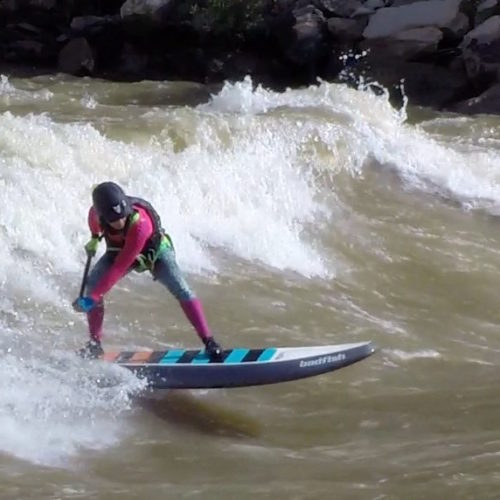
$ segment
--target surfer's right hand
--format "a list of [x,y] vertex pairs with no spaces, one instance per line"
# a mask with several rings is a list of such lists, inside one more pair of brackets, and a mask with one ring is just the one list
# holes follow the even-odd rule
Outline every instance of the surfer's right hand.
[[90,297],[78,297],[72,304],[73,309],[77,312],[79,312],[88,313],[96,304],[96,302]]

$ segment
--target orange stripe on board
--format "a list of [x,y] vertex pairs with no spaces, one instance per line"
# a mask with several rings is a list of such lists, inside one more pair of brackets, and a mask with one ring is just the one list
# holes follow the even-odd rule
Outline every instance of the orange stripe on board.
[[138,351],[140,352],[135,352],[133,356],[128,360],[127,359],[127,363],[143,363],[147,361],[150,357],[152,353],[152,351]]
[[112,362],[113,361],[120,355],[120,352],[105,352],[101,357],[101,359]]

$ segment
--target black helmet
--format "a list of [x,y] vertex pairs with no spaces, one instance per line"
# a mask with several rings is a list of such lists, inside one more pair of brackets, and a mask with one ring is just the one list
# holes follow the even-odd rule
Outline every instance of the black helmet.
[[92,193],[93,205],[99,216],[109,223],[128,216],[132,213],[132,208],[126,195],[121,187],[112,182],[103,182],[95,187]]

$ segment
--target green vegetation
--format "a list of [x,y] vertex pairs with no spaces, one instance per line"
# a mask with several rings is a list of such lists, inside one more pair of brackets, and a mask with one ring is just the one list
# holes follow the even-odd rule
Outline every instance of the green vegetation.
[[270,0],[192,0],[190,3],[190,12],[196,24],[200,26],[205,25],[214,35],[232,32],[233,36],[238,34],[242,34],[254,28],[263,22],[263,15],[270,7],[272,3]]

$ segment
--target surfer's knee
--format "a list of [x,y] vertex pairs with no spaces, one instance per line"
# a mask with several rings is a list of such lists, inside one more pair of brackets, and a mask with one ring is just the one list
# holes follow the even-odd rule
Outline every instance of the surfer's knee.
[[86,285],[86,294],[89,295],[91,294],[97,285],[101,278],[109,269],[114,261],[114,257],[107,254],[102,256],[89,273]]
[[188,301],[196,298],[194,293],[189,286],[186,281],[182,276],[178,275],[172,275],[163,283],[176,299],[180,301]]
[[189,286],[180,269],[176,261],[174,252],[167,251],[157,261],[153,274],[154,278],[167,288],[174,297],[181,301],[191,300],[195,298],[195,295]]
[[86,294],[89,295],[92,293],[98,282],[100,277],[100,273],[95,272],[91,272],[89,276],[88,277],[86,285]]

